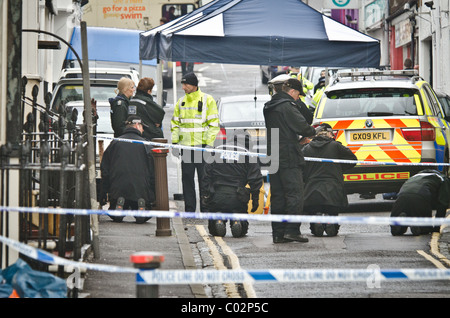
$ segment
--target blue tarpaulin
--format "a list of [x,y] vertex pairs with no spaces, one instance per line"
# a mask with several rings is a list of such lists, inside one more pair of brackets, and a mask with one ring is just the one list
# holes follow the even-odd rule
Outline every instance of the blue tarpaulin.
[[173,61],[264,65],[288,65],[329,67],[378,67],[380,62],[380,41],[340,23],[326,16],[298,0],[215,0],[194,11],[171,22],[141,33],[140,38],[140,59],[145,60],[157,58]]
[[[88,54],[91,61],[98,61],[117,62],[135,64],[139,64],[139,35],[142,31],[125,29],[100,27],[87,27]],[[81,35],[80,27],[74,27],[73,33],[70,43],[74,48],[82,60]],[[69,48],[65,60],[76,60],[76,56]],[[141,61],[145,65],[156,65],[156,60]]]
[[66,281],[49,273],[34,270],[23,260],[19,258],[14,264],[4,269],[0,270],[0,298],[6,298],[10,297],[14,289],[20,298],[66,298],[67,294],[67,290]]

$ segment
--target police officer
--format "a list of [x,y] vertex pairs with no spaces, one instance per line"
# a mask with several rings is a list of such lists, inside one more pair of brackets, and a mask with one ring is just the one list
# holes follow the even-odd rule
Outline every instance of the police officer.
[[[137,143],[132,143],[113,140],[104,153],[101,164],[102,188],[101,203],[104,204],[108,193],[110,204],[110,209],[129,209],[133,210],[144,209],[151,209],[152,205],[155,200],[155,188],[154,163],[151,146]],[[143,129],[145,125],[138,116],[133,115],[128,117],[125,123],[126,128],[121,138],[143,141],[146,141],[142,136]],[[149,219],[144,217],[136,217],[136,223],[143,223]],[[118,222],[122,221],[123,217],[109,215],[114,221]]]
[[140,80],[136,90],[135,96],[131,98],[128,108],[128,115],[136,115],[140,117],[145,125],[143,133],[143,137],[151,141],[154,138],[163,138],[164,136],[162,129],[162,123],[165,113],[162,107],[157,104],[153,99],[152,92],[155,83],[152,78],[145,77]]
[[[272,158],[277,151],[279,155],[279,163],[278,170],[270,175],[271,207],[271,213],[276,214],[291,214],[296,215],[301,213],[303,209],[303,186],[302,167],[304,164],[304,158],[301,152],[301,146],[299,142],[299,135],[307,137],[315,135],[315,129],[309,125],[298,109],[296,102],[303,88],[299,80],[290,77],[282,86],[282,91],[273,95],[270,101],[266,103],[263,110],[267,129],[267,134],[268,156],[269,154]],[[272,222],[272,234],[274,243],[282,243],[292,241],[307,242],[308,239],[300,235],[300,223],[286,222]],[[279,133],[279,140],[272,140],[273,132],[276,128]]]
[[[187,73],[181,80],[183,90],[185,91],[185,96],[179,99],[175,106],[173,116],[171,121],[172,143],[185,146],[202,147],[213,147],[216,136],[220,129],[218,112],[216,103],[214,99],[211,95],[203,93],[198,86],[198,79],[194,73]],[[192,212],[196,212],[196,195],[194,177],[197,170],[200,192],[202,191],[201,185],[204,166],[203,152],[197,151],[183,150],[181,167],[182,171],[183,194],[185,202],[185,211]],[[201,201],[200,206],[201,211],[205,210]],[[175,148],[173,154],[177,155],[177,149]]]
[[[219,159],[205,165],[205,169],[204,173],[202,186],[204,187],[202,200],[206,200],[208,208],[212,212],[243,213],[247,213],[250,196],[252,201],[252,213],[257,210],[259,203],[259,195],[263,182],[260,166],[256,159],[243,155],[236,156],[232,153],[222,153]],[[219,146],[218,149],[226,150],[236,152],[247,152],[249,148],[249,136],[245,134],[237,134],[224,145]],[[248,231],[248,221],[230,220],[230,226],[233,237],[243,237]],[[209,220],[208,224],[209,232],[215,236],[225,236],[226,232],[226,220]],[[245,188],[247,184],[250,188]]]
[[[303,171],[303,175],[305,183],[304,202],[305,200],[305,212],[311,214],[317,213],[337,216],[342,209],[348,205],[347,195],[344,188],[344,183],[343,172],[350,169],[356,165],[356,163],[335,163],[307,161]],[[350,149],[344,146],[339,142],[334,140],[334,134],[332,128],[329,124],[323,123],[316,128],[316,135],[302,150],[305,157],[350,160],[356,161],[357,158]],[[329,237],[338,235],[339,224],[331,224],[311,223],[310,228],[313,235],[322,237],[324,230]]]
[[125,127],[125,122],[128,116],[128,106],[131,98],[134,94],[135,90],[135,86],[134,82],[130,78],[122,77],[119,81],[117,85],[117,96],[114,98],[110,98],[109,101],[111,107],[111,111],[110,115],[112,127],[114,131],[114,137],[119,137],[124,133]]
[[291,78],[292,77],[287,74],[282,74],[275,77],[271,80],[268,82],[269,94],[272,96],[278,92],[281,92],[282,90],[282,86],[287,80]]
[[304,77],[300,70],[300,67],[296,67],[292,66],[289,69],[289,76],[295,78],[296,78],[302,83],[303,89],[299,98],[304,103],[305,103],[306,97],[309,91],[314,89],[314,84]]
[[[447,208],[449,208],[450,200],[450,182],[449,178],[439,171],[431,169],[425,169],[408,179],[402,186],[391,212],[391,217],[432,217],[432,211],[436,210],[435,217],[441,218],[445,217]],[[414,226],[409,228],[413,235],[429,234],[432,231],[439,232],[439,227],[428,227]],[[403,226],[391,225],[391,234],[395,236],[404,234],[407,230],[408,226]]]
[[[276,94],[277,92],[281,92],[284,83],[292,77],[287,74],[283,74],[274,78],[270,81],[268,82],[269,92],[270,95]],[[311,124],[313,120],[313,115],[314,111],[309,108],[308,107],[299,97],[295,102],[297,107],[303,116],[306,120],[308,124]]]
[[324,92],[325,88],[325,81],[326,81],[325,77],[321,77],[320,76],[319,81],[316,87],[317,87],[314,94],[312,100],[312,104],[315,106],[313,107],[317,107]]

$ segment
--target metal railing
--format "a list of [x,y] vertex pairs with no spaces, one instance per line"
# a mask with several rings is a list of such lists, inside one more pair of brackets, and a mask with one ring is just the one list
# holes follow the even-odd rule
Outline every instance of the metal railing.
[[[0,145],[0,206],[8,206],[15,192],[11,191],[12,184],[11,175],[19,175],[18,197],[19,206],[26,207],[90,208],[89,187],[89,182],[87,164],[87,142],[86,125],[76,125],[78,114],[62,105],[58,105],[58,109],[50,109],[51,93],[45,97],[45,106],[37,103],[38,87],[34,86],[32,90],[32,98],[25,97],[25,91],[22,96],[22,115],[26,105],[31,106],[32,111],[27,114],[23,124],[22,141],[20,145],[18,161],[10,145]],[[12,231],[18,231],[20,241],[42,249],[51,251],[59,256],[76,260],[82,259],[82,247],[91,242],[89,216],[55,215],[32,213],[19,213],[19,222],[18,229],[9,224],[10,214],[5,211],[0,211],[0,235],[7,237],[12,235]],[[7,264],[9,248],[0,244],[0,264]],[[47,265],[26,259],[39,270],[48,270]],[[64,275],[61,265],[58,269],[58,276]],[[23,78],[24,85],[22,87],[26,88],[26,78]],[[1,258],[6,255],[6,262]]]

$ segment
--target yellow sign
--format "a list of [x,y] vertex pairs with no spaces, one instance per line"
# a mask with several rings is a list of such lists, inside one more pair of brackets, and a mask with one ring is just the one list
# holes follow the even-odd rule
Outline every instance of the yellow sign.
[[411,173],[407,172],[386,172],[384,173],[372,173],[350,174],[344,174],[344,181],[352,182],[355,181],[378,181],[401,180],[405,180],[409,179]]

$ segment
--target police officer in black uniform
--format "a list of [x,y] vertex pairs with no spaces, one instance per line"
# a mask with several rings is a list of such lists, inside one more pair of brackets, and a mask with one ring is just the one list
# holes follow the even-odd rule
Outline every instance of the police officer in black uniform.
[[[432,211],[436,210],[435,217],[445,218],[446,211],[449,207],[450,201],[450,181],[448,177],[439,171],[431,169],[425,169],[408,179],[402,186],[392,209],[391,217],[432,217]],[[429,234],[432,231],[439,232],[439,227],[434,228],[425,226],[412,226],[410,229],[413,235]],[[391,234],[395,236],[404,234],[407,230],[408,226],[391,225]]]
[[162,129],[162,124],[166,111],[153,100],[152,91],[155,83],[152,78],[145,77],[140,80],[137,87],[135,96],[131,98],[128,107],[128,115],[138,115],[147,126],[144,126],[143,137],[150,141],[154,138],[165,138]]
[[[247,156],[234,153],[216,153],[215,160],[211,163],[205,165],[202,187],[204,187],[202,193],[206,194],[202,198],[209,211],[213,212],[236,213],[247,213],[250,196],[252,201],[252,213],[257,210],[259,203],[259,195],[263,182],[260,166],[255,157],[251,158]],[[242,134],[236,134],[225,145],[217,147],[219,149],[237,152],[247,152],[250,147],[249,142],[249,136]],[[243,237],[248,231],[248,221],[230,220],[230,226],[233,237]],[[225,236],[226,232],[226,220],[209,220],[208,225],[209,232],[215,236]],[[250,188],[245,188],[247,184]]]
[[[155,200],[155,188],[154,161],[152,153],[152,146],[139,143],[132,143],[114,140],[107,148],[104,153],[101,164],[102,187],[101,204],[104,205],[108,194],[110,203],[110,210],[123,209],[138,210],[151,209],[152,205]],[[126,128],[124,134],[120,138],[142,141],[147,140],[142,137],[143,127],[143,123],[140,117],[134,115],[128,117],[125,123]],[[144,217],[136,217],[136,223],[143,223],[149,219]],[[114,222],[121,222],[123,217],[110,215]]]
[[[303,170],[303,174],[305,185],[305,193],[304,197],[305,203],[304,209],[307,214],[322,214],[336,216],[348,205],[347,193],[344,188],[344,179],[343,172],[350,169],[356,165],[357,158],[350,149],[346,147],[336,140],[331,126],[327,123],[323,123],[316,128],[316,135],[302,150],[305,157],[338,159],[354,161],[356,163],[336,163],[307,161]],[[338,234],[339,224],[310,223],[310,228],[313,235],[318,236],[322,236],[325,231],[328,236],[335,236]]]
[[[283,84],[292,77],[290,75],[286,74],[281,74],[283,75],[279,75],[268,82],[269,92],[270,95],[273,95],[279,92],[282,92]],[[298,109],[307,122],[310,126],[313,120],[314,109],[309,108],[299,97],[295,102]],[[300,94],[300,95],[305,96],[305,94],[303,90]]]
[[111,106],[110,115],[111,123],[114,133],[114,137],[116,138],[123,134],[125,129],[125,122],[128,116],[128,106],[131,98],[135,92],[135,85],[132,79],[126,77],[122,77],[119,81],[117,85],[117,96],[114,98],[109,98],[110,108]]
[[[303,207],[303,186],[302,167],[304,164],[304,158],[301,152],[302,145],[299,142],[299,136],[309,137],[315,135],[315,129],[309,125],[298,109],[296,102],[303,90],[300,80],[290,78],[282,85],[282,91],[273,95],[271,100],[264,105],[264,114],[267,131],[267,140],[268,154],[273,160],[275,152],[278,151],[279,157],[279,165],[278,170],[274,173],[269,174],[270,180],[271,202],[271,214],[288,214],[297,215],[302,213]],[[286,222],[272,222],[272,234],[274,243],[283,243],[293,241],[308,242],[308,239],[300,235],[300,223]],[[272,140],[273,129],[278,129],[279,135],[279,140]],[[271,166],[274,166],[275,162],[271,162]]]

